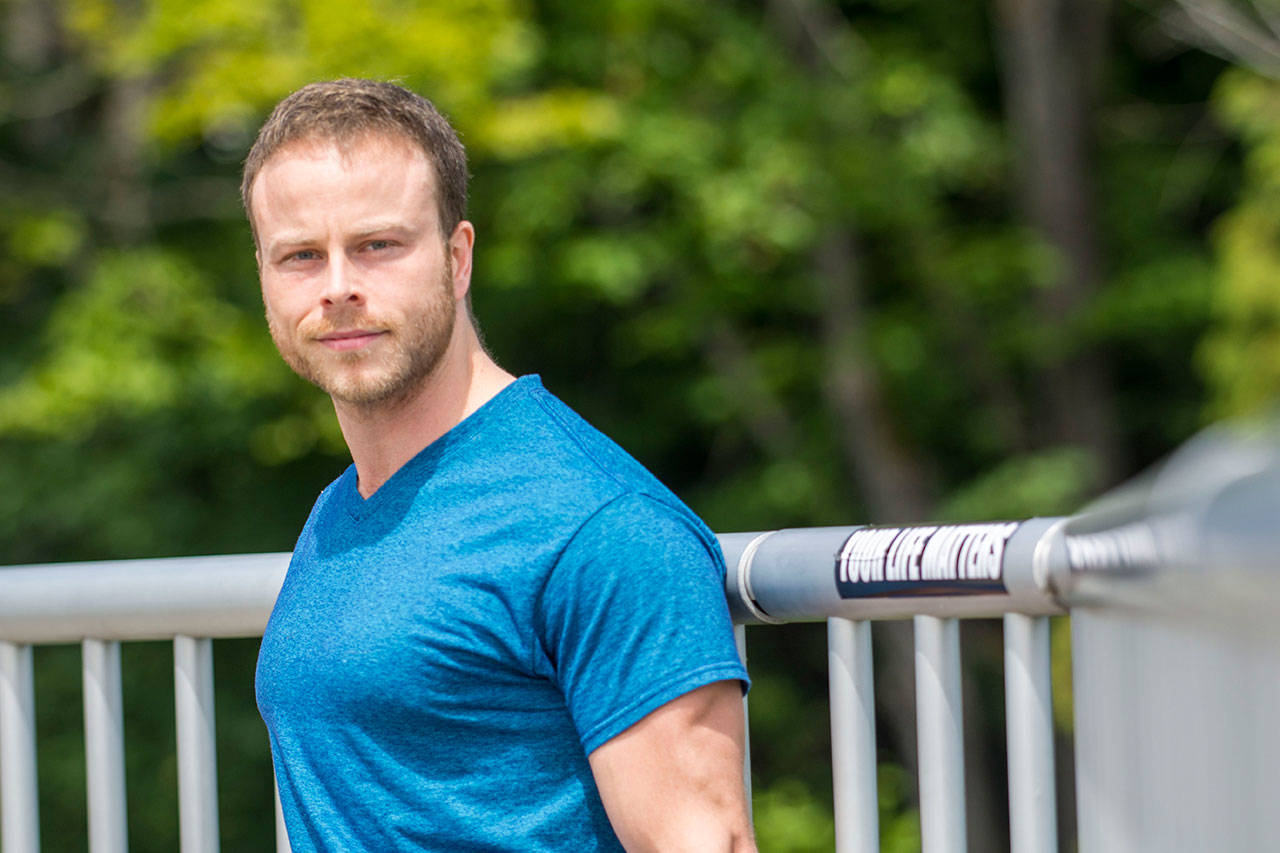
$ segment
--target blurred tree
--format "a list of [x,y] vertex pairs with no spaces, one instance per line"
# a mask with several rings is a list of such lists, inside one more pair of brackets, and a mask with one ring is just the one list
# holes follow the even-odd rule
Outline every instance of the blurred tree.
[[1273,407],[1280,394],[1280,254],[1276,251],[1280,235],[1280,103],[1280,11],[1269,1],[1227,3],[1223,0],[1179,0],[1163,17],[1165,28],[1177,37],[1233,61],[1238,66],[1223,74],[1213,92],[1213,103],[1220,121],[1239,135],[1245,151],[1245,177],[1234,206],[1218,221],[1213,238],[1217,263],[1213,301],[1213,327],[1199,350],[1200,363],[1213,391],[1208,412],[1213,417],[1254,414],[1264,407]]
[[1018,190],[1025,216],[1055,253],[1055,269],[1036,297],[1036,311],[1047,331],[1038,372],[1045,411],[1038,419],[1058,442],[1089,449],[1098,462],[1093,470],[1103,478],[1097,485],[1113,483],[1124,470],[1109,360],[1104,354],[1070,339],[1070,331],[1101,289],[1105,269],[1093,176],[1094,136],[1099,83],[1103,67],[1109,3],[1102,0],[1067,2],[1060,0],[999,0],[995,5],[1006,109],[1018,153]]

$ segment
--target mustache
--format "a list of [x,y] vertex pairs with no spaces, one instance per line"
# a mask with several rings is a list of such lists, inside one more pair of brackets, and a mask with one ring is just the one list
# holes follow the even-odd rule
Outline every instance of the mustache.
[[386,324],[378,320],[363,310],[336,312],[319,320],[299,326],[299,332],[309,338],[316,338],[328,335],[344,333],[356,330],[369,331],[382,331],[387,328]]

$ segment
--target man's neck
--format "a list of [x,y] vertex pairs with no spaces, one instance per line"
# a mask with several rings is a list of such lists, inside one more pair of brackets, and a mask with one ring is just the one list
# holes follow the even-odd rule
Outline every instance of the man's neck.
[[482,348],[470,329],[454,341],[435,371],[410,396],[375,408],[360,407],[334,400],[340,426],[357,470],[359,494],[367,499],[407,462],[481,406],[513,381],[514,377],[498,366]]

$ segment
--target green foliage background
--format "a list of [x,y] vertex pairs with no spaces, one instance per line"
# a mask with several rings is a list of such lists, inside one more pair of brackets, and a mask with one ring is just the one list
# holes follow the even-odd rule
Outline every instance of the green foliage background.
[[[1070,512],[1093,492],[1161,456],[1208,418],[1251,410],[1271,399],[1280,383],[1280,89],[1274,81],[1158,35],[1159,5],[1112,7],[1092,141],[1098,224],[1106,259],[1097,291],[1078,313],[1047,318],[1033,307],[1066,262],[1021,213],[1013,136],[1003,102],[991,7],[971,0],[814,0],[808,3],[663,0],[136,0],[4,0],[5,44],[0,77],[0,473],[0,563],[288,550],[316,493],[348,463],[328,401],[281,365],[263,328],[249,231],[238,208],[238,163],[275,100],[306,81],[337,76],[393,77],[428,95],[456,122],[472,159],[471,216],[479,232],[473,300],[490,348],[508,370],[533,373],[658,473],[719,531],[882,520],[847,452],[851,427],[828,378],[841,366],[856,366],[878,389],[876,417],[929,486],[924,511],[937,518],[976,519]],[[753,635],[756,814],[762,850],[822,850],[832,846],[821,626]],[[125,651],[132,848],[172,850],[177,835],[169,651],[144,643]],[[218,645],[222,823],[226,850],[270,849],[270,769],[250,687],[256,643],[235,641]],[[37,653],[44,849],[84,849],[83,765],[76,650],[52,647]],[[1045,368],[1084,351],[1110,359],[1124,463],[1108,471],[1092,448],[1055,439],[1039,409]],[[912,779],[889,748],[880,772],[884,849],[918,848]],[[827,246],[856,246],[856,292],[833,304]],[[999,690],[976,682],[983,703],[999,706]]]

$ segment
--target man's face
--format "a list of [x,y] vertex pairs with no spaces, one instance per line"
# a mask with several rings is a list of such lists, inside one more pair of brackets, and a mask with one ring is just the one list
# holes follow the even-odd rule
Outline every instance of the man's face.
[[[439,230],[434,171],[422,151],[399,139],[374,135],[350,147],[345,154],[330,142],[304,141],[286,146],[265,162],[252,187],[251,208],[259,240],[258,259],[265,308],[271,335],[285,362],[339,402],[367,408],[398,401],[420,387],[436,368],[452,341],[459,301],[467,287],[466,275],[455,276],[450,254],[457,254],[458,230],[446,244]],[[469,264],[470,239],[464,239],[467,255],[461,258]]]

